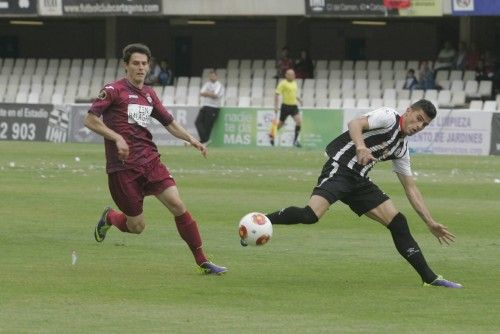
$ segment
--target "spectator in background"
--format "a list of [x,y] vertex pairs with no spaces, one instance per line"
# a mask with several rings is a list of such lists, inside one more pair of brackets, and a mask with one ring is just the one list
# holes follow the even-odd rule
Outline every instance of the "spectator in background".
[[159,80],[159,75],[161,71],[160,65],[159,65],[157,59],[151,56],[150,61],[150,68],[147,74],[146,73],[145,82],[143,82],[147,85],[155,85],[159,83],[158,78]]
[[296,62],[294,66],[294,69],[296,74],[296,78],[303,79],[309,78],[313,78],[314,76],[314,67],[313,62],[309,56],[308,52],[306,50],[302,50],[300,53],[300,57]]
[[287,46],[282,47],[281,56],[277,62],[278,78],[284,78],[285,74],[288,69],[293,69],[293,65],[294,65],[293,61],[290,57],[289,54],[289,50]]
[[158,80],[159,84],[164,86],[172,84],[173,74],[171,69],[170,68],[168,61],[164,60],[162,60],[160,64],[160,72],[158,76]]
[[409,69],[407,72],[407,73],[404,85],[403,84],[403,89],[407,89],[411,90],[415,88],[418,88],[418,85],[419,83],[415,75],[415,70],[413,69]]
[[462,41],[462,42],[459,43],[459,47],[458,52],[453,62],[453,69],[456,70],[465,70],[467,64],[467,60],[468,50],[466,43]]
[[195,121],[195,125],[200,138],[200,142],[204,145],[208,145],[211,132],[220,110],[221,104],[221,99],[224,94],[224,87],[218,80],[217,73],[213,69],[209,74],[209,81],[204,84],[201,89],[200,95],[203,99],[201,108]]
[[466,70],[475,70],[478,64],[478,63],[481,59],[481,54],[479,50],[477,48],[475,43],[471,43],[470,47],[467,53],[466,60]]
[[427,90],[428,89],[437,89],[437,87],[435,83],[435,77],[434,72],[431,70],[427,61],[422,61],[419,72],[418,77],[418,88],[421,89]]
[[444,44],[443,49],[439,52],[436,60],[434,66],[434,71],[436,72],[440,70],[450,70],[453,66],[453,61],[455,60],[457,53],[450,42],[446,41]]

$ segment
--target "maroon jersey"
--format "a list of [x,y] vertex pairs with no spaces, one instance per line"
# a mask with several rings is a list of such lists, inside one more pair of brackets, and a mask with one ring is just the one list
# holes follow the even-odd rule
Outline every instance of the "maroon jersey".
[[104,87],[90,108],[89,112],[99,117],[102,116],[105,125],[122,136],[129,146],[129,156],[126,161],[119,160],[117,148],[115,142],[110,140],[105,139],[105,150],[107,163],[106,167],[107,173],[133,168],[144,164],[159,156],[157,148],[147,127],[151,120],[150,117],[157,119],[162,125],[167,126],[173,121],[173,116],[164,108],[156,94],[152,88],[148,86],[144,86],[140,89],[134,86],[126,79],[122,79]]

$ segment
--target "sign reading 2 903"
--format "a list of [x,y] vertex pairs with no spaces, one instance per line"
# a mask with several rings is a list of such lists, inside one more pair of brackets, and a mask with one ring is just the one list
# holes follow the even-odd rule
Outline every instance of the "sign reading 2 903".
[[68,133],[69,124],[67,111],[63,109],[56,109],[53,105],[37,104],[0,104],[0,140],[40,141],[66,142]]
[[0,122],[0,140],[16,140],[31,141],[35,140],[36,136],[36,132],[37,128],[35,123],[24,123],[14,122],[9,124],[8,122]]

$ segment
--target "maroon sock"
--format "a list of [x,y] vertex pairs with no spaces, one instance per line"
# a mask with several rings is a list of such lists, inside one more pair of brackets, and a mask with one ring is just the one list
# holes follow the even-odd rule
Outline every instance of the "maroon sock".
[[196,263],[199,265],[207,261],[202,249],[202,242],[201,237],[199,233],[196,221],[193,219],[187,210],[185,213],[179,216],[175,217],[175,220],[178,231],[183,240],[187,243],[194,256]]
[[108,212],[107,217],[107,222],[115,226],[121,231],[130,233],[126,223],[127,219],[126,215],[121,212],[112,209]]

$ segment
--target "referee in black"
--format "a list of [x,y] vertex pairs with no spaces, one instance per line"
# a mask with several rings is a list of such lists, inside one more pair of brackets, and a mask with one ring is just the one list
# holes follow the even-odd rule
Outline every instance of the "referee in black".
[[358,216],[365,215],[387,227],[391,234],[397,250],[412,266],[419,274],[425,286],[440,286],[450,288],[462,288],[460,284],[447,280],[433,272],[428,265],[418,244],[412,237],[405,216],[397,210],[392,200],[371,181],[367,175],[371,168],[379,161],[392,160],[393,169],[399,179],[412,206],[439,242],[448,244],[456,238],[445,226],[436,222],[427,207],[421,194],[414,181],[412,175],[408,145],[408,137],[424,129],[436,117],[436,110],[433,104],[426,100],[420,100],[412,104],[401,117],[394,109],[385,107],[379,108],[349,122],[348,130],[330,142],[326,149],[329,159],[325,164],[310,198],[308,205],[302,208],[291,206],[267,215],[273,224],[314,224],[322,217],[332,204],[339,200],[348,205]]

